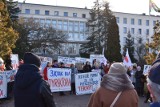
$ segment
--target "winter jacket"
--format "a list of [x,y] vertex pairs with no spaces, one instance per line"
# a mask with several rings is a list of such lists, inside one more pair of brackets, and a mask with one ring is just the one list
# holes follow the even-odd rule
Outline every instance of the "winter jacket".
[[52,93],[51,93],[49,85],[42,79],[42,77],[39,72],[39,68],[37,66],[30,64],[24,64],[20,66],[18,71],[15,77],[14,95],[15,105],[15,107],[55,107],[55,102],[54,104]]
[[153,102],[155,103],[151,103],[150,107],[160,107],[160,103],[158,102]]
[[[110,106],[114,100],[118,93],[118,92],[113,91],[105,88],[103,87],[101,87],[93,94],[92,95],[89,102],[88,107],[110,107]],[[138,107],[138,97],[135,90],[133,89],[129,90],[127,90],[123,91],[119,98],[115,104],[114,107]]]

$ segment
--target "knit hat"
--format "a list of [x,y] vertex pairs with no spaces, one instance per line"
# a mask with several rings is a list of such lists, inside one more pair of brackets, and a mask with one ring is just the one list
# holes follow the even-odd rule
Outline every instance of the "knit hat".
[[37,66],[38,67],[40,67],[41,63],[41,62],[38,56],[30,52],[26,52],[24,55],[24,64],[33,64]]
[[125,65],[122,64],[124,63],[116,62],[114,63],[110,66],[109,73],[107,74],[125,74],[127,71],[127,67],[126,69]]
[[150,71],[148,77],[151,81],[155,83],[160,85],[160,59],[158,56],[155,62],[153,62],[153,64],[151,66]]

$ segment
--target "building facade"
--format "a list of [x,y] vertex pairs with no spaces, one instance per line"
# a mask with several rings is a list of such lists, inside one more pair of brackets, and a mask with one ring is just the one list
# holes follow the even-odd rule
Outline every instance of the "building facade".
[[[34,18],[36,22],[37,21],[41,23],[43,26],[43,24],[51,26],[58,30],[62,30],[65,34],[67,34],[69,38],[67,43],[63,43],[63,48],[58,51],[54,54],[65,55],[79,55],[80,44],[87,43],[86,37],[87,38],[90,34],[90,32],[86,25],[87,21],[90,17],[90,9],[82,8],[69,7],[59,6],[42,5],[38,4],[23,3],[19,3],[19,6],[22,11],[21,12],[19,16],[25,18]],[[127,13],[113,12],[116,18],[119,29],[120,41],[121,49],[121,51],[125,43],[125,38],[127,35],[129,31],[134,38],[140,37],[143,38],[143,42],[150,41],[150,36],[152,36],[154,32],[153,30],[153,26],[154,26],[156,22],[160,17],[158,16],[150,16],[143,14],[131,14]]]

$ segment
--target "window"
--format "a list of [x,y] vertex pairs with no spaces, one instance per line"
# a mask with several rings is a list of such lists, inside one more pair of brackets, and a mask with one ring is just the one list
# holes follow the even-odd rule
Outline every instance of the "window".
[[134,28],[131,28],[131,34],[134,34],[135,30]]
[[64,21],[63,24],[63,30],[66,31],[68,30],[68,21]]
[[132,17],[131,21],[131,25],[134,25],[134,19]]
[[153,21],[153,26],[155,26],[156,22],[157,21]]
[[61,30],[62,30],[62,21],[60,19],[58,22],[58,29]]
[[46,19],[40,19],[40,23],[41,27],[44,26],[45,20]]
[[78,33],[74,33],[74,38],[75,40],[79,40],[79,34]]
[[77,17],[77,13],[73,13],[73,17]]
[[146,29],[146,35],[149,35],[149,29]]
[[82,14],[82,18],[86,18],[86,14]]
[[127,18],[123,18],[123,24],[127,24]]
[[149,20],[146,20],[146,26],[149,26]]
[[84,34],[82,33],[80,33],[80,38],[78,39],[83,40],[84,40]]
[[48,19],[46,21],[46,27],[49,27],[51,25],[51,21],[52,20]]
[[127,32],[127,27],[124,27],[123,29],[123,33],[126,34]]
[[49,11],[47,10],[45,10],[45,15],[49,15]]
[[58,27],[55,25],[57,25],[57,21],[56,20],[52,20],[52,27],[54,28]]
[[69,31],[73,31],[73,29],[74,25],[72,21],[70,21],[69,24]]
[[39,19],[35,18],[34,21],[37,23],[39,23]]
[[40,14],[40,10],[35,10],[35,14],[39,15]]
[[68,17],[68,12],[64,12],[64,16]]
[[142,20],[140,19],[138,19],[138,25],[142,25]]
[[59,16],[59,11],[54,11],[54,15],[57,16]]
[[120,17],[116,17],[117,24],[118,23],[120,23],[119,18]]
[[30,14],[30,9],[25,9],[25,14]]
[[74,22],[74,31],[77,32],[79,31],[79,22]]
[[140,29],[138,29],[138,34],[142,35],[140,34],[142,34],[142,30]]
[[80,29],[80,32],[84,32],[85,30],[85,23],[84,22],[80,22],[80,27],[79,25]]

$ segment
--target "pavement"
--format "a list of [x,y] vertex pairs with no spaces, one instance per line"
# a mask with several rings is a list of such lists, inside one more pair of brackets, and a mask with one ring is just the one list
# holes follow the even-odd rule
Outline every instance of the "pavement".
[[[54,93],[54,98],[56,105],[56,107],[87,107],[88,102],[91,95],[92,94],[86,95],[80,95],[76,96],[78,95],[72,95],[74,94],[71,95],[67,92],[65,96],[59,96],[59,93]],[[0,103],[0,107],[14,107],[14,99],[9,100],[3,101]],[[145,99],[144,97],[140,97],[139,100],[139,107],[149,107],[149,103],[144,103],[144,99]]]

